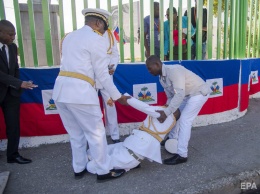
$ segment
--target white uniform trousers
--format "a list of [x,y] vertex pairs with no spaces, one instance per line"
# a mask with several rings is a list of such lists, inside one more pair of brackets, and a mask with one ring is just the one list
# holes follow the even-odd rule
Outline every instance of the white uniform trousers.
[[106,128],[109,132],[112,139],[114,140],[119,139],[119,130],[117,117],[117,113],[115,105],[115,103],[112,107],[107,104],[107,102],[110,98],[109,94],[108,93],[105,89],[100,89],[100,92],[102,96],[103,102],[103,106],[105,110],[105,114],[104,112],[105,118],[105,124]]
[[178,139],[178,143],[177,154],[178,154],[182,157],[187,157],[188,153],[188,143],[190,139],[191,133],[192,123],[207,100],[209,96],[209,95],[205,96],[201,95],[198,95],[190,97],[185,97],[182,103],[179,108],[181,112],[181,115],[179,119],[174,127],[171,131],[169,135],[169,139],[174,139],[172,138]]
[[101,110],[99,105],[95,105],[75,104],[56,102],[56,105],[64,126],[70,137],[70,141],[72,150],[72,161],[74,172],[80,172],[86,169],[88,161],[86,151],[87,145],[87,141],[89,146],[90,152],[97,170],[96,169],[96,173],[100,175],[109,173],[109,171],[113,168],[111,164],[111,159],[107,152],[107,143],[105,131],[102,119],[102,115]]
[[[142,159],[143,161],[144,157],[140,155],[135,153],[135,154],[140,160],[136,160],[128,151],[128,150],[123,144],[123,142],[119,142],[121,143],[112,144],[108,145],[108,153],[110,157],[111,155],[111,162],[113,166],[114,169],[124,169],[127,171],[128,171],[133,168],[134,168],[140,164],[140,163]],[[90,160],[87,165],[87,170],[92,173],[95,174],[96,172],[96,168],[92,160],[92,157],[90,153]]]

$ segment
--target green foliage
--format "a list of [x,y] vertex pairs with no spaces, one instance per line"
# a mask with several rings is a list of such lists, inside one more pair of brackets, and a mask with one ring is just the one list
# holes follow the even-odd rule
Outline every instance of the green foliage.
[[[218,1],[222,1],[222,13],[225,9],[225,0],[214,0],[213,3],[213,13],[215,17],[218,15]],[[207,6],[208,2],[208,0],[204,0],[204,4],[203,2],[204,6]]]

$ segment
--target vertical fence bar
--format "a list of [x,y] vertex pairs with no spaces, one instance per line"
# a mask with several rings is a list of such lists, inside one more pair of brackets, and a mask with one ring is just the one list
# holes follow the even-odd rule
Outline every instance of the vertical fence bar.
[[[170,29],[169,36],[170,37],[169,40],[169,59],[170,61],[173,60],[173,38],[171,38],[173,35],[173,22],[170,22],[169,20],[170,25]],[[169,6],[169,18],[173,18],[173,1],[170,1]]]
[[144,54],[144,5],[143,0],[140,0],[139,4],[140,6],[140,44],[141,58],[142,63],[145,59]]
[[241,2],[236,2],[236,11],[235,16],[236,14],[235,20],[236,24],[235,25],[235,56],[233,57],[238,58],[239,58],[239,52],[241,44],[240,43],[241,39],[240,38],[240,33],[239,29],[240,31],[239,25],[240,27],[240,14],[239,9]]
[[260,13],[260,7],[259,5],[258,16],[258,31],[257,40],[258,38],[257,44],[257,48],[256,57],[259,58],[260,56],[260,15],[259,17]]
[[217,59],[220,59],[221,43],[221,23],[222,7],[222,0],[218,0],[218,14],[217,21],[218,19],[217,26]]
[[234,47],[235,31],[235,1],[233,0],[231,2],[231,8],[230,12],[231,10],[230,25],[230,34],[229,49],[229,59],[233,59],[234,57]]
[[225,6],[224,21],[224,43],[223,48],[224,46],[223,51],[223,59],[227,59],[227,55],[228,41],[228,28],[229,24],[228,24],[229,8],[229,0],[225,0]]
[[256,44],[256,39],[257,27],[256,29],[257,23],[257,17],[259,20],[258,16],[259,17],[257,14],[257,11],[259,4],[258,0],[255,0],[254,13],[254,18],[253,31],[253,35],[252,50],[252,57],[254,58],[256,55],[256,47],[257,49],[256,45],[257,43]]
[[60,37],[63,38],[65,34],[64,25],[64,21],[63,6],[63,0],[59,0],[59,15],[60,19],[59,17],[60,25]]
[[21,22],[20,11],[19,4],[18,0],[13,0],[14,9],[15,13],[16,29],[18,37],[18,46],[20,59],[21,67],[25,67],[25,62],[24,53],[23,44],[22,29]]
[[154,47],[155,43],[154,38],[154,1],[152,0],[150,0],[150,55],[154,55]]
[[42,6],[43,20],[44,26],[45,42],[46,50],[47,60],[48,66],[53,66],[54,62],[53,61],[52,42],[51,30],[50,17],[49,12],[50,14],[49,7],[49,0],[43,0],[42,2]]
[[203,10],[203,0],[197,0],[197,7],[196,11],[197,9],[196,22],[196,58],[197,60],[201,60],[202,58],[202,26]]
[[118,0],[118,13],[119,19],[118,17],[119,21],[119,29],[120,45],[120,62],[123,63],[124,61],[124,49],[123,34],[123,16],[122,1],[120,0]]
[[[112,11],[111,6],[111,0],[107,0],[107,9],[111,14],[111,9]],[[112,27],[113,29],[112,23],[113,25],[112,20],[110,16],[108,20],[109,21],[109,25],[111,30],[113,30]]]
[[245,58],[246,54],[246,42],[247,22],[248,4],[247,6],[248,2],[246,1],[242,1],[242,3],[240,7],[241,12],[240,16],[241,14],[241,25],[240,27],[241,31],[240,36],[241,34],[241,45],[240,54],[240,58]]
[[179,0],[178,13],[178,59],[181,60],[182,60],[182,0]]
[[135,61],[134,42],[134,30],[133,11],[134,13],[133,6],[133,0],[129,0],[129,3],[130,7],[129,5],[130,16],[129,14],[130,18],[130,50],[131,58],[131,62],[134,62]]
[[160,33],[159,31],[160,35],[160,58],[163,62],[164,58],[164,24],[163,20],[164,16],[164,1],[162,0],[160,0],[160,17],[159,15],[160,21]]
[[208,0],[208,6],[207,10],[208,8],[207,16],[208,20],[207,18],[207,53],[208,59],[212,59],[212,41],[213,37],[212,33],[213,29],[213,4],[214,0]]
[[32,44],[32,48],[33,56],[34,66],[37,67],[38,65],[37,47],[36,42],[36,36],[35,23],[34,16],[33,1],[31,0],[29,0],[27,1],[28,7],[29,23],[30,27],[30,31]]
[[96,0],[96,8],[100,8],[100,0]]
[[84,8],[88,8],[88,0],[83,0]]
[[191,45],[192,47],[191,42],[191,24],[192,26],[191,21],[191,1],[189,0],[187,0],[187,14],[188,20],[187,33],[188,31],[187,36],[187,59],[190,60],[191,58]]
[[6,18],[5,13],[4,4],[4,0],[0,0],[0,20],[2,20]]
[[248,48],[247,53],[247,58],[250,58],[251,50],[251,42],[252,30],[251,32],[252,28],[252,16],[253,4],[253,0],[250,0],[250,6],[249,17],[250,21],[248,31],[248,41],[247,50]]
[[76,11],[76,5],[75,0],[71,0],[71,5],[72,19],[73,30],[77,30],[77,26]]

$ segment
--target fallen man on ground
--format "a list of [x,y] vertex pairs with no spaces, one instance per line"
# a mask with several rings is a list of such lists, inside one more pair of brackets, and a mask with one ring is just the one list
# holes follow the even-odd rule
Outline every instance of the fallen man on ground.
[[[176,120],[180,117],[180,112],[178,108],[175,113],[168,116],[166,120],[161,124],[157,119],[160,115],[156,110],[163,110],[164,107],[155,106],[151,106],[134,98],[132,98],[127,100],[127,103],[131,106],[147,114],[149,114],[138,129],[133,129],[132,133],[122,142],[115,144],[108,145],[108,153],[111,157],[112,166],[116,169],[124,169],[127,171],[134,168],[138,167],[142,160],[147,159],[152,162],[153,161],[157,162],[162,164],[161,151],[161,147],[160,143],[176,124]],[[87,170],[90,172],[95,174],[96,172],[95,162],[91,158],[87,165]],[[91,156],[91,152],[87,155]]]

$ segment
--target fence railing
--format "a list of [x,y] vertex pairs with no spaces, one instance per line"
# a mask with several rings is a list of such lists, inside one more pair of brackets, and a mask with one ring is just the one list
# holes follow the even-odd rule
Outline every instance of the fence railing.
[[[120,63],[129,62],[144,61],[145,57],[144,40],[145,42],[144,29],[144,18],[146,14],[154,16],[154,0],[143,0],[135,1],[131,0],[125,1],[101,0],[57,0],[53,2],[49,0],[28,0],[25,4],[27,7],[27,16],[21,16],[21,2],[14,0],[12,2],[15,19],[15,24],[17,32],[17,41],[19,49],[19,56],[21,67],[36,66],[43,66],[47,64],[48,66],[59,65],[59,45],[61,38],[66,34],[65,27],[72,24],[72,31],[82,27],[78,25],[79,18],[84,16],[77,16],[78,3],[85,7],[95,7],[105,9],[115,14],[109,19],[110,27],[119,27],[119,41]],[[196,23],[196,59],[202,59],[202,29],[203,7],[207,9],[207,59],[213,59],[260,58],[260,11],[259,0],[197,0]],[[164,17],[167,8],[175,5],[179,16],[183,15],[185,9],[190,10],[194,5],[194,1],[190,0],[159,0],[160,20],[160,58],[164,61],[164,32]],[[188,18],[187,35],[187,58],[191,60],[191,14],[191,10],[186,13]],[[12,0],[0,0],[0,19],[8,19],[6,11],[11,11],[4,5]],[[154,25],[150,25],[150,53],[154,55]],[[170,49],[169,60],[173,60],[173,39],[170,38]],[[182,21],[180,16],[178,19],[178,33],[182,35]],[[182,61],[182,44],[178,44],[178,58]],[[67,10],[68,8],[70,11],[71,24],[64,20],[64,16],[68,17]],[[172,21],[170,23],[170,33],[168,37],[172,37],[173,29]],[[169,17],[172,18],[173,14],[172,9],[169,9]],[[37,32],[43,28],[43,32],[42,38],[37,38],[42,32]],[[154,24],[154,17],[150,17],[150,24]],[[177,42],[182,42],[182,38],[180,35]],[[42,8],[36,10],[36,4]],[[139,27],[140,40],[137,33]],[[66,6],[70,1],[70,7]]]

